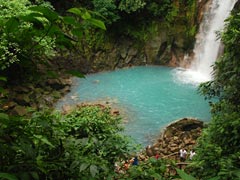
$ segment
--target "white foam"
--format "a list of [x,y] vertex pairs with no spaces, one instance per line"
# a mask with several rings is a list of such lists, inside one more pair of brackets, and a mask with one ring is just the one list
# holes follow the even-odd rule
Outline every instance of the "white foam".
[[[191,64],[189,69],[186,70],[177,68],[175,73],[177,77],[176,78],[183,83],[197,84],[208,81],[212,79],[212,67],[219,55],[219,51],[221,42],[217,37],[216,32],[223,30],[225,22],[224,21],[230,14],[231,10],[233,9],[234,5],[238,0],[213,0],[208,12],[206,12],[203,20],[200,26],[199,32],[196,37],[197,37],[194,49],[194,57]],[[184,57],[189,58],[187,55]]]
[[180,82],[184,84],[189,84],[198,85],[203,82],[205,82],[211,80],[211,77],[206,74],[204,74],[201,72],[189,69],[177,68],[175,69],[174,69],[173,73],[178,82]]

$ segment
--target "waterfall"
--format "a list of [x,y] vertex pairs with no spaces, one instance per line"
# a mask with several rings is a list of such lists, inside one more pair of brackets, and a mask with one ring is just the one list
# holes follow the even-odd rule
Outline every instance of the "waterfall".
[[[218,57],[219,52],[221,43],[219,38],[217,38],[216,32],[223,30],[225,22],[224,23],[225,19],[229,16],[232,9],[237,0],[212,0],[207,12],[205,12],[203,20],[200,26],[199,31],[196,37],[196,42],[194,48],[194,56],[192,62],[188,70],[178,68],[176,72],[177,78],[186,83],[197,83],[208,81],[212,79],[212,66]],[[187,54],[185,58],[188,58]]]

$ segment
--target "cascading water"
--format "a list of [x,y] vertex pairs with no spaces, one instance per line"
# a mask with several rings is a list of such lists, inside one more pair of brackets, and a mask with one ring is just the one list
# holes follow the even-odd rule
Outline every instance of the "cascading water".
[[204,18],[200,26],[199,32],[197,35],[196,43],[194,49],[194,57],[191,64],[189,69],[185,70],[180,68],[176,70],[176,74],[177,78],[185,83],[191,83],[196,84],[207,81],[212,79],[212,66],[218,57],[221,42],[217,36],[216,32],[223,30],[224,26],[224,20],[229,16],[232,9],[237,0],[212,0],[209,10],[205,13]]

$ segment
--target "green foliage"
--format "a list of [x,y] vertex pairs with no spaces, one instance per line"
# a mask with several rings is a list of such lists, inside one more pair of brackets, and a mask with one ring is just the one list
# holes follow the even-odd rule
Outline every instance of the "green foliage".
[[[64,49],[69,48],[73,49],[82,39],[93,39],[94,33],[96,28],[107,30],[103,22],[95,18],[96,14],[85,9],[81,8],[70,8],[68,11],[71,16],[61,16],[47,3],[37,5],[33,5],[28,1],[5,1],[2,7],[3,11],[8,13],[0,13],[0,35],[1,33],[0,42],[0,69],[7,71],[18,71],[14,76],[24,79],[27,73],[32,74],[38,72],[39,64],[47,64],[49,59],[54,57],[59,49],[63,50]],[[11,6],[13,2],[14,6]],[[21,6],[21,9],[17,8]]]
[[13,16],[20,15],[22,15],[26,13],[27,8],[30,4],[31,3],[27,0],[17,0],[19,1],[14,0],[10,1],[0,0],[0,5],[1,3],[0,10],[1,8],[0,15],[0,19],[5,18],[9,18]]
[[7,173],[0,173],[0,178],[3,178],[9,180],[17,180],[19,179],[15,176]]
[[109,109],[102,109],[99,107],[91,106],[78,109],[65,116],[47,111],[41,112],[35,112],[30,119],[13,117],[1,116],[0,131],[0,176],[9,179],[95,179],[103,179],[114,174],[114,163],[118,158],[125,157],[130,151],[129,140],[119,133],[123,129],[119,126],[121,119],[118,117],[110,115]]
[[124,35],[130,37],[134,40],[140,43],[137,45],[140,45],[145,42],[151,37],[152,37],[157,34],[158,30],[158,28],[156,22],[152,22],[148,24],[148,26],[143,25],[141,24],[137,24],[134,26],[130,26],[126,25],[126,27],[124,27],[123,26],[122,31],[124,31]]
[[166,163],[167,165],[168,161],[161,159],[150,158],[146,161],[138,163],[140,164],[138,165],[133,165],[128,169],[126,173],[122,173],[116,174],[116,178],[119,179],[124,179],[129,180],[133,179],[142,180],[156,180],[154,179],[161,180],[166,180],[170,178],[166,173],[167,168]]
[[173,4],[172,7],[171,11],[165,16],[167,22],[168,23],[166,24],[171,26],[173,22],[173,25],[177,19],[175,18],[178,16],[179,12],[179,7]]
[[146,4],[144,0],[121,0],[118,7],[120,10],[125,12],[128,13],[134,12],[138,10],[143,8]]
[[239,171],[240,165],[239,160],[240,154],[239,150],[240,146],[240,103],[239,99],[240,95],[239,90],[240,64],[239,62],[240,54],[238,49],[240,44],[240,33],[239,28],[240,14],[236,13],[228,18],[226,27],[221,37],[224,44],[224,53],[214,65],[214,80],[203,84],[199,87],[201,91],[208,99],[212,100],[212,118],[211,122],[199,141],[199,145],[197,149],[197,154],[192,167],[192,172],[201,179],[211,179],[209,178],[218,179],[239,179]]
[[85,78],[85,76],[81,73],[78,71],[71,70],[69,71],[65,72],[73,76],[80,78]]
[[[175,33],[176,35],[180,28],[173,29],[177,23],[184,26],[183,33],[187,37],[186,48],[187,49],[191,48],[194,40],[194,36],[196,32],[197,27],[193,27],[195,22],[197,13],[197,2],[193,0],[176,2],[171,0],[121,0],[117,1],[111,0],[91,0],[89,1],[79,1],[75,2],[76,5],[88,8],[100,15],[96,17],[100,18],[108,27],[107,36],[109,36],[117,38],[122,36],[126,36],[140,42],[144,42],[144,41],[151,36],[146,35],[148,32],[143,33],[144,30],[148,30],[148,27],[154,22],[164,22],[172,33],[170,36]],[[65,3],[62,1],[54,3],[58,6]],[[96,39],[100,39],[97,36]]]
[[[103,22],[92,17],[91,13],[85,9],[81,8],[72,8],[67,11],[74,14],[75,14],[75,15],[83,20],[84,20],[84,24],[82,25],[81,23],[81,26],[77,26],[76,28],[80,29],[80,27],[85,25],[85,26],[89,24],[92,25],[93,25],[101,29],[106,30],[106,28]],[[73,23],[71,24],[75,26],[80,22],[75,22]],[[70,22],[71,23],[69,20],[68,23]]]
[[102,15],[104,18],[103,20],[108,24],[112,24],[112,23],[117,21],[120,17],[118,13],[116,3],[115,5],[113,0],[93,0],[94,10],[95,11]]
[[172,1],[170,0],[166,0],[158,1],[156,0],[154,1],[150,0],[152,1],[147,1],[146,9],[148,10],[149,14],[151,14],[156,17],[166,17],[166,13],[167,15],[168,13],[172,8]]
[[184,172],[183,170],[176,168],[177,173],[179,174],[182,179],[183,180],[195,180],[197,179],[192,176]]
[[[55,47],[54,44],[54,37],[47,36],[48,30],[49,32],[51,25],[52,27],[51,21],[56,21],[57,15],[51,10],[42,6],[41,9],[33,6],[27,1],[11,1],[2,5],[3,12],[7,12],[0,17],[0,21],[2,25],[0,29],[1,37],[0,51],[1,61],[0,65],[1,69],[5,69],[9,67],[12,63],[18,62],[27,58],[31,60],[31,57],[47,56],[48,57],[52,56]],[[49,15],[46,14],[49,13]]]

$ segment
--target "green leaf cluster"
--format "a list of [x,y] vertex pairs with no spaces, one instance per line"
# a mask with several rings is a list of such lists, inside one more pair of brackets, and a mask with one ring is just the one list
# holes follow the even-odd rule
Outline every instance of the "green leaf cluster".
[[0,17],[1,28],[0,29],[1,38],[0,51],[0,57],[1,59],[0,64],[0,68],[3,70],[7,68],[16,62],[19,62],[23,60],[27,59],[31,62],[31,57],[47,56],[48,57],[52,56],[54,53],[55,44],[54,46],[55,37],[48,36],[47,34],[51,26],[52,20],[56,19],[57,14],[53,11],[44,6],[41,6],[41,10],[33,5],[31,5],[29,1],[25,1],[5,1],[1,7],[3,12]]
[[49,3],[44,2],[37,5],[29,3],[31,1],[24,0],[18,1],[14,0],[12,1],[5,1],[1,3],[0,22],[0,69],[3,71],[17,71],[15,77],[21,76],[24,80],[24,74],[33,74],[37,72],[39,65],[48,64],[49,60],[56,56],[59,51],[69,49],[73,49],[83,39],[90,39],[92,38],[96,28],[106,30],[106,28],[103,22],[95,18],[97,16],[83,8],[72,8],[67,11],[69,13],[65,16],[60,16]]
[[226,22],[226,26],[223,33],[221,34],[221,38],[224,44],[224,53],[217,61],[214,66],[214,80],[203,84],[200,87],[201,92],[212,102],[212,118],[208,127],[200,139],[194,164],[192,169],[195,175],[201,179],[238,179],[240,178],[239,171],[240,165],[239,161],[240,153],[240,100],[240,92],[239,90],[240,86],[239,82],[240,72],[240,55],[239,51],[240,41],[240,33],[239,28],[240,16],[239,12],[235,12],[230,16]]
[[124,12],[129,13],[134,12],[143,8],[146,4],[147,3],[143,0],[121,0],[119,4],[119,9],[122,11],[126,11]]
[[15,179],[84,179],[103,179],[114,175],[114,162],[125,157],[130,153],[131,149],[128,139],[119,132],[123,129],[120,126],[121,118],[110,115],[109,109],[102,108],[94,106],[86,106],[75,110],[67,115],[62,115],[58,113],[51,113],[48,111],[33,113],[31,118],[12,117],[0,113],[0,178]]
[[98,13],[102,16],[103,16],[104,19],[107,24],[113,24],[111,23],[115,22],[120,19],[120,15],[118,13],[117,5],[115,4],[113,0],[93,0],[94,11]]

